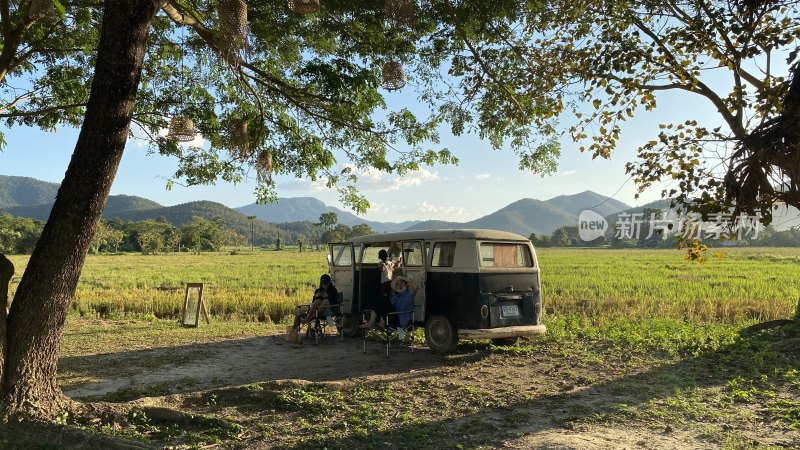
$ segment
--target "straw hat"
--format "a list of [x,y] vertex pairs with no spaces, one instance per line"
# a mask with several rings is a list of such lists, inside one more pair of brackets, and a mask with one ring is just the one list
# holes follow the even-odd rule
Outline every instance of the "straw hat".
[[403,276],[395,276],[391,281],[391,286],[392,290],[397,291],[397,284],[399,281],[403,281],[407,284],[409,283],[409,279]]

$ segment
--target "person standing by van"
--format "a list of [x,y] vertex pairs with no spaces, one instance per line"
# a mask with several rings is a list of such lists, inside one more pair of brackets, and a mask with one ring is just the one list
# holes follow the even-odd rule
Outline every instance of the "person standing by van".
[[380,285],[379,289],[381,297],[388,299],[392,292],[391,283],[394,271],[400,265],[400,261],[392,261],[388,260],[389,253],[383,249],[379,251],[378,256],[380,260],[378,266],[380,273]]

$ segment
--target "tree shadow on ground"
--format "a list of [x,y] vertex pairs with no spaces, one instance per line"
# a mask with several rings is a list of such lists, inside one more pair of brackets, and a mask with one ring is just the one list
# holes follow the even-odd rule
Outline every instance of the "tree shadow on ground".
[[[660,358],[667,362],[640,369],[630,368],[616,372],[613,366],[602,366],[595,378],[557,383],[555,389],[541,391],[534,387],[551,384],[563,373],[553,367],[569,367],[569,363],[555,362],[547,369],[535,364],[543,359],[556,362],[560,355],[544,346],[533,352],[546,351],[530,360],[530,353],[510,361],[524,358],[532,375],[529,389],[523,389],[511,398],[482,407],[469,404],[476,398],[456,400],[459,413],[448,412],[446,405],[434,419],[394,418],[389,425],[378,425],[365,432],[346,427],[352,417],[340,417],[340,427],[321,434],[301,436],[294,440],[271,443],[254,438],[247,441],[247,448],[266,448],[273,444],[283,448],[458,448],[503,447],[507,442],[546,432],[578,433],[586,423],[643,426],[653,419],[646,410],[663,404],[677,393],[710,388],[718,393],[698,401],[726,399],[727,405],[706,405],[705,408],[753,406],[763,429],[746,429],[747,424],[716,423],[713,417],[692,417],[693,411],[674,406],[674,416],[656,419],[650,434],[662,435],[664,442],[636,441],[635,433],[624,443],[609,441],[597,447],[627,445],[663,447],[670,442],[671,425],[687,420],[756,437],[761,445],[800,449],[800,436],[786,432],[786,427],[764,407],[768,400],[757,393],[762,386],[796,399],[800,394],[798,379],[781,375],[800,371],[800,352],[797,348],[777,351],[771,343],[782,338],[777,334],[763,333],[756,336],[736,339],[732,344],[712,349],[696,349],[682,358]],[[392,385],[445,376],[447,366],[461,366],[469,376],[483,376],[481,362],[502,354],[497,348],[473,343],[459,347],[458,353],[444,357],[419,348],[412,354],[406,349],[393,349],[387,359],[380,343],[369,343],[367,356],[363,354],[360,339],[290,350],[277,336],[190,346],[61,359],[66,367],[87,367],[79,376],[103,377],[115,371],[115,361],[138,361],[138,374],[158,372],[165,360],[173,366],[194,371],[214,360],[215,367],[226,367],[228,377],[187,387],[190,394],[178,407],[203,412],[202,405],[212,399],[218,407],[235,409],[244,417],[279,418],[296,417],[308,423],[313,417],[304,415],[303,410],[271,409],[269,401],[301,385],[292,380],[312,380],[335,391],[342,389],[338,382],[360,377],[359,389],[377,393]],[[720,447],[719,436],[707,435],[694,429],[675,439],[694,447]],[[618,354],[620,349],[599,341],[587,350],[602,358],[609,353]],[[523,446],[547,447],[546,443],[525,440]],[[148,394],[140,390],[133,390],[135,399]],[[225,358],[236,354],[242,365]],[[249,383],[262,384],[250,393]],[[122,378],[130,382],[137,374],[129,374]],[[737,389],[748,395],[737,399]],[[435,402],[422,403],[424,407],[436,406]],[[486,386],[499,381],[484,379]],[[148,378],[149,382],[157,382],[159,376]]]
[[[301,442],[285,448],[304,449],[312,447],[333,449],[382,448],[490,448],[503,447],[505,442],[527,435],[556,430],[579,434],[581,423],[626,420],[645,426],[642,409],[662,401],[678,392],[685,392],[698,388],[718,388],[733,408],[757,405],[761,415],[759,428],[748,430],[760,433],[746,446],[761,445],[800,449],[800,433],[790,432],[763,408],[770,395],[737,398],[737,390],[756,392],[758,386],[768,387],[774,391],[781,391],[796,399],[800,392],[796,377],[787,379],[780,374],[800,370],[800,348],[778,351],[769,343],[776,337],[757,336],[738,339],[734,344],[684,357],[674,362],[619,376],[610,373],[607,379],[584,386],[564,386],[562,392],[545,394],[488,408],[451,418],[444,411],[440,419],[425,422],[405,423],[365,435],[354,435]],[[693,430],[681,439],[691,439],[691,448],[716,447],[722,445],[715,436]],[[659,432],[667,440],[674,431],[667,418],[666,427],[663,423]],[[735,431],[737,424],[718,423],[721,430]],[[664,447],[657,443],[641,440],[638,445]],[[677,408],[676,415],[685,414],[690,418],[694,412]],[[613,441],[600,444],[600,448],[622,445]],[[626,444],[635,445],[640,437],[633,435]],[[714,417],[696,419],[714,425]],[[379,389],[386,386],[378,381],[369,389]],[[697,405],[714,409],[716,405]],[[554,448],[565,448],[558,444]]]
[[366,354],[361,339],[338,340],[329,335],[319,346],[309,342],[299,349],[284,341],[283,336],[276,335],[210,343],[64,358],[59,359],[59,380],[66,395],[78,400],[128,401],[147,396],[158,396],[173,393],[188,393],[223,387],[290,379],[333,382],[374,375],[397,375],[441,365],[445,357],[431,353],[427,348],[416,347],[413,355],[408,347],[392,347],[387,358],[382,342],[367,342]]

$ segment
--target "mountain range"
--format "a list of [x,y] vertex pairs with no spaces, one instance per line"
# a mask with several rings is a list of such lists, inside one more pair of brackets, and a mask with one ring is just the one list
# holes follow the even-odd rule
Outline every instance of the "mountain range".
[[393,222],[380,222],[367,220],[349,212],[325,205],[322,201],[312,197],[296,197],[294,198],[281,198],[277,203],[263,204],[254,203],[234,209],[239,212],[248,216],[255,216],[259,219],[268,222],[280,223],[304,221],[318,222],[321,214],[329,212],[336,212],[339,223],[350,226],[361,224],[367,224],[377,233],[396,231],[402,231],[420,222],[418,221],[410,221],[397,223]]
[[561,195],[545,201],[533,199],[521,199],[504,207],[493,213],[471,221],[462,223],[438,221],[427,221],[411,226],[408,230],[419,230],[441,228],[484,228],[505,230],[528,236],[532,233],[539,235],[548,235],[560,227],[567,225],[572,226],[577,225],[577,217],[583,209],[590,209],[604,216],[610,215],[629,208],[625,203],[606,197],[591,191],[585,191],[579,194],[569,195]]
[[[260,235],[279,233],[278,226],[285,231],[289,223],[303,222],[308,223],[318,222],[321,213],[336,212],[339,223],[350,226],[365,223],[378,233],[382,232],[444,228],[488,228],[510,231],[526,236],[535,233],[539,235],[549,234],[561,226],[573,226],[577,224],[577,217],[582,210],[591,209],[605,216],[617,213],[631,207],[621,202],[590,191],[586,191],[578,194],[557,196],[548,200],[522,199],[505,206],[486,216],[467,222],[455,222],[438,220],[399,222],[382,222],[365,220],[349,212],[326,205],[313,197],[281,198],[275,203],[264,205],[252,204],[233,209],[219,203],[207,201],[199,201],[166,207],[146,198],[124,195],[109,196],[103,215],[105,219],[117,218],[122,220],[133,221],[162,218],[176,226],[181,226],[196,216],[208,219],[221,218],[224,224],[244,235],[250,235],[252,225]],[[0,175],[0,212],[6,212],[15,216],[46,220],[58,190],[58,184],[28,178]],[[250,221],[248,216],[255,216],[258,220]]]

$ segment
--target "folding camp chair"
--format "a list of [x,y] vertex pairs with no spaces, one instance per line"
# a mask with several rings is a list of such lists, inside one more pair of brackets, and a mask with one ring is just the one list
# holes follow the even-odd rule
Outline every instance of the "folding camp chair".
[[[320,337],[324,337],[328,328],[332,327],[336,329],[336,334],[340,341],[343,340],[342,323],[343,318],[341,304],[330,305],[330,315],[324,316],[317,316],[307,322],[299,324],[301,328],[306,327],[305,337],[309,339],[314,338],[315,344],[319,344]],[[297,316],[304,317],[307,313],[307,309],[309,305],[297,305],[296,312]]]
[[[388,357],[392,340],[396,341],[398,345],[403,342],[408,342],[412,353],[414,352],[414,304],[410,310],[389,312],[384,318],[383,316],[385,327],[383,328],[363,329],[362,335],[363,343],[363,351],[366,355],[366,343],[369,336],[378,336],[385,341],[386,355]],[[402,314],[411,314],[412,319],[407,326],[403,327],[399,326],[393,326],[390,324],[399,324],[399,316]],[[362,321],[367,323],[372,310],[362,311]]]

